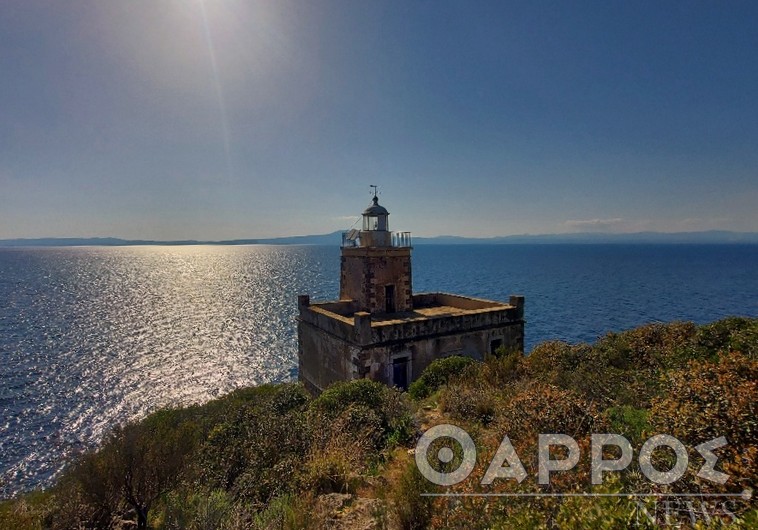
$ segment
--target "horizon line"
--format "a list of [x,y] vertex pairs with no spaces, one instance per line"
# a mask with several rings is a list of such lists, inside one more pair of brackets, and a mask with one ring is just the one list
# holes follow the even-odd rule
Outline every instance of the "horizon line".
[[[675,236],[718,235],[758,236],[758,231],[743,231],[713,229],[709,230],[685,231],[655,231],[611,232],[590,231],[576,232],[530,233],[511,234],[490,236],[473,236],[446,234],[427,236],[412,236],[416,239],[426,240],[432,239],[491,240],[514,238],[569,237],[602,237],[655,236]],[[260,240],[269,241],[302,238],[312,238],[333,236],[346,231],[341,229],[330,232],[315,234],[300,234],[277,236],[241,237],[226,239],[197,239],[193,238],[171,239],[130,238],[116,236],[48,236],[26,237],[12,237],[0,238],[0,242],[17,241],[66,240],[112,240],[124,242],[175,243],[213,243],[218,244],[245,241],[256,241]]]

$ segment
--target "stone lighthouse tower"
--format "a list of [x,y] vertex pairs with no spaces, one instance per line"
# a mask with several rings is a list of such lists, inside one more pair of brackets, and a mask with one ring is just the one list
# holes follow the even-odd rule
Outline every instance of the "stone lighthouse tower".
[[504,349],[523,351],[524,315],[524,296],[512,295],[507,303],[438,292],[414,294],[412,289],[411,236],[409,232],[390,232],[389,227],[389,212],[381,205],[375,190],[372,201],[362,214],[362,229],[343,232],[341,252],[340,300],[312,302],[307,294],[298,296],[298,356],[299,378],[315,395],[337,381],[367,378],[405,389],[434,359],[455,355],[483,359]]
[[340,300],[354,300],[356,310],[374,314],[389,314],[413,310],[410,233],[406,232],[393,233],[389,231],[389,212],[379,204],[376,193],[371,204],[363,213],[363,221],[362,230],[352,230],[344,234],[341,255]]

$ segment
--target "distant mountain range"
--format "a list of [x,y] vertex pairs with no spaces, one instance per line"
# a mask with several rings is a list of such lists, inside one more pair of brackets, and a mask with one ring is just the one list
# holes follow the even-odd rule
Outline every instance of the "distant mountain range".
[[442,236],[430,238],[414,238],[414,243],[423,244],[600,244],[621,243],[625,244],[640,243],[651,244],[655,243],[668,244],[723,244],[727,243],[758,244],[758,232],[704,231],[699,232],[683,232],[667,233],[661,232],[605,233],[591,232],[581,233],[529,235],[530,234],[505,236],[486,238],[470,238],[454,236]]
[[[702,231],[669,233],[655,232],[621,233],[583,233],[503,236],[499,237],[477,238],[454,236],[422,237],[413,238],[413,245],[515,244],[702,244],[758,244],[758,232]],[[278,245],[339,245],[341,241],[341,230],[330,234],[254,239],[242,239],[215,241],[185,240],[167,241],[143,240],[130,240],[115,238],[47,238],[25,239],[0,239],[0,247],[54,246],[123,246],[146,245],[246,245],[255,244]]]

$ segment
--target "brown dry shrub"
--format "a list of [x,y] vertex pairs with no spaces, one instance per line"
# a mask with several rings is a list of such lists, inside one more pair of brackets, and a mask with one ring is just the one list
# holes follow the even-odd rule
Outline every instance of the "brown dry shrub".
[[553,385],[541,383],[533,383],[522,390],[507,402],[499,412],[497,425],[501,432],[533,437],[541,433],[564,433],[575,437],[579,435],[600,432],[598,428],[605,427],[605,421],[597,404],[570,390],[566,390]]
[[[667,392],[653,402],[650,421],[660,431],[674,436],[690,447],[726,435],[728,446],[717,450],[720,466],[731,478],[727,485],[740,483],[740,487],[755,487],[758,480],[758,396],[758,362],[740,353],[733,352],[720,356],[718,362],[692,361],[685,369],[669,371],[665,377]],[[702,459],[694,464],[699,467]]]

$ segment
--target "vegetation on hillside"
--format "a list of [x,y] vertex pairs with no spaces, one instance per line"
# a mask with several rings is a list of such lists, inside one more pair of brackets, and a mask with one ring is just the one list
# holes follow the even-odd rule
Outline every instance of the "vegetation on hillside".
[[[480,364],[455,357],[434,362],[406,394],[366,380],[336,384],[314,400],[297,384],[268,385],[241,390],[201,406],[159,411],[140,422],[115,429],[98,450],[84,455],[66,471],[54,488],[0,504],[0,527],[9,529],[120,528],[190,529],[297,528],[625,528],[631,526],[653,528],[673,522],[684,527],[755,528],[758,522],[755,500],[734,497],[708,498],[665,505],[654,497],[427,497],[420,494],[444,491],[421,476],[411,453],[419,433],[436,424],[451,423],[467,429],[477,445],[478,464],[469,478],[446,491],[461,493],[583,493],[737,493],[754,490],[758,479],[758,319],[731,318],[703,326],[686,323],[655,324],[605,336],[593,345],[546,342],[526,357],[505,352]],[[660,432],[678,437],[689,450],[689,468],[680,481],[664,486],[650,482],[640,471],[636,456],[643,441]],[[603,485],[590,485],[590,435],[608,432],[626,435],[635,449],[635,458],[625,472],[607,473]],[[566,433],[577,440],[582,454],[576,469],[553,474],[550,486],[537,485],[537,438],[540,433]],[[529,475],[522,481],[500,479],[488,486],[481,485],[482,475],[506,434]],[[723,435],[729,444],[718,450],[717,469],[731,476],[723,486],[696,476],[704,461],[694,446]],[[654,452],[656,469],[666,469],[674,463],[671,453]],[[456,456],[450,466],[460,461],[459,447],[451,445]]]

